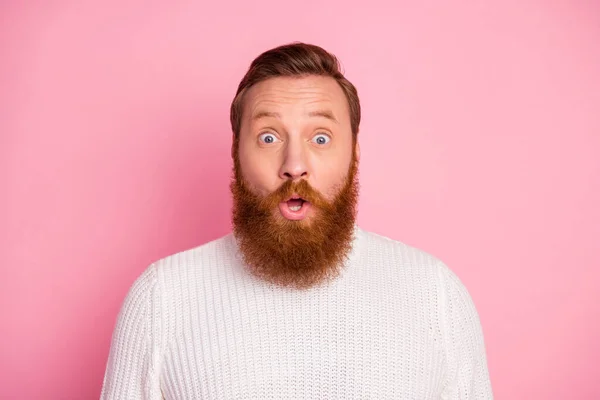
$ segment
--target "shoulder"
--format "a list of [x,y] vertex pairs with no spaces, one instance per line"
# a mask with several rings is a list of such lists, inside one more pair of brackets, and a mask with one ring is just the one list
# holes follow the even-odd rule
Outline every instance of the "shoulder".
[[174,310],[178,310],[183,303],[187,302],[189,295],[200,295],[199,288],[221,283],[226,279],[224,267],[233,256],[231,249],[231,235],[227,235],[198,246],[175,253],[154,261],[141,272],[130,287],[122,313],[126,313],[130,309],[143,307],[147,316],[153,315],[168,319]]
[[366,251],[366,258],[371,266],[385,268],[391,277],[400,277],[405,281],[422,287],[426,286],[429,293],[436,293],[442,305],[453,301],[468,309],[473,307],[472,300],[466,287],[456,273],[441,259],[426,250],[413,246],[401,241],[377,233],[361,230],[361,234],[364,241],[361,251]]
[[151,263],[135,278],[129,289],[125,300],[126,304],[154,301],[166,294],[173,291],[177,292],[185,284],[193,284],[195,280],[202,279],[200,275],[211,276],[215,272],[223,269],[217,267],[228,262],[226,258],[235,256],[231,250],[232,239],[230,234],[201,245],[166,256]]
[[233,257],[232,246],[233,241],[231,233],[195,247],[180,251],[169,255],[157,260],[153,264],[158,276],[161,280],[174,278],[181,274],[194,273],[210,273],[211,270],[217,270],[218,265],[226,263]]
[[439,268],[444,265],[440,259],[429,252],[425,250],[408,244],[402,241],[377,233],[364,230],[360,231],[365,244],[361,248],[366,251],[368,259],[389,266],[395,270],[410,271],[414,273],[425,273],[437,275]]

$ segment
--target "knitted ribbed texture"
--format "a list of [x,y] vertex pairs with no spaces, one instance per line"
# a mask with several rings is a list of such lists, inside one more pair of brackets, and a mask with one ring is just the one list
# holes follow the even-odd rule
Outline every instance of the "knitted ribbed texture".
[[275,287],[255,278],[244,269],[234,236],[230,234],[207,244],[167,257],[149,266],[134,283],[125,299],[114,331],[101,395],[101,399],[261,399],[492,399],[483,335],[478,315],[468,291],[454,273],[439,260],[426,252],[356,227],[352,253],[342,275],[330,284],[304,291]]

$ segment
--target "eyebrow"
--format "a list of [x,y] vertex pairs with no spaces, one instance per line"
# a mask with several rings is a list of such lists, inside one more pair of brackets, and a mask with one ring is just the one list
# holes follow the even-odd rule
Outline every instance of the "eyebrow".
[[325,118],[330,120],[336,123],[338,123],[338,121],[330,110],[320,110],[316,111],[313,111],[308,114],[312,117],[316,116]]
[[[318,110],[316,111],[312,111],[308,113],[308,116],[313,117],[322,117],[330,120],[336,123],[340,123],[338,121],[330,110]],[[252,120],[258,120],[262,118],[274,118],[281,119],[281,114],[276,112],[262,111],[258,111],[252,116]]]
[[254,113],[252,117],[252,120],[257,120],[263,118],[276,118],[280,119],[281,115],[280,114],[276,112],[263,111],[259,111],[255,113]]

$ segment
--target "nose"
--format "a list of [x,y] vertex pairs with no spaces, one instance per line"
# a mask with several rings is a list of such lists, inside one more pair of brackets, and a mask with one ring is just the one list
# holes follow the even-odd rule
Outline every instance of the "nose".
[[309,175],[305,152],[303,150],[301,143],[288,143],[284,151],[284,156],[279,175],[283,180],[291,180],[308,179]]

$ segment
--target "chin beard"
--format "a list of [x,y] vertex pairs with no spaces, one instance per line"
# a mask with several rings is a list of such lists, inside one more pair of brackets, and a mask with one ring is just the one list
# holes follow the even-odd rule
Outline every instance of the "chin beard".
[[[278,286],[305,289],[328,282],[339,276],[352,247],[359,189],[357,173],[358,169],[358,161],[354,156],[347,176],[334,199],[329,201],[304,180],[296,182],[287,181],[274,192],[264,197],[256,195],[248,186],[242,175],[237,156],[234,160],[234,178],[230,186],[233,197],[233,207],[232,218],[234,234],[244,262],[254,276]],[[312,214],[301,220],[295,221],[284,219],[278,208],[279,203],[289,198],[293,193],[310,202]]]

